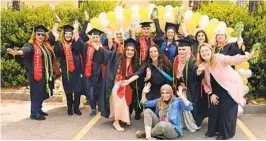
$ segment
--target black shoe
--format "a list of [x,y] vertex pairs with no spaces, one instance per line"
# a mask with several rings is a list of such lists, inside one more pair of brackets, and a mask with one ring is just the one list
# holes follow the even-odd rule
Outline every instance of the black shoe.
[[73,115],[73,111],[71,107],[71,110],[69,107],[68,112],[68,114],[69,116]]
[[215,139],[218,140],[225,140],[228,139],[223,136],[219,136]]
[[138,114],[136,115],[135,116],[135,120],[140,120],[141,118],[142,117]]
[[40,115],[44,116],[48,116],[48,113],[46,113],[42,111],[40,111]]
[[215,136],[213,135],[209,135],[211,134],[207,133],[205,134],[205,138],[209,138]]
[[79,109],[75,109],[77,110],[74,110],[74,113],[80,116],[82,115],[82,114]]
[[31,115],[30,118],[34,120],[45,120],[47,118],[41,115]]
[[92,110],[89,115],[92,117],[96,116],[97,115],[97,111],[96,110]]

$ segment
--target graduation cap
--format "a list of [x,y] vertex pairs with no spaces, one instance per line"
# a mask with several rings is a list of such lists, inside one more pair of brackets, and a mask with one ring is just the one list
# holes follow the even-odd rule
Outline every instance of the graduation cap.
[[134,38],[130,38],[128,39],[124,42],[125,46],[132,46],[136,48],[140,45],[140,44],[133,39]]
[[166,22],[165,28],[165,32],[169,29],[173,29],[176,33],[179,27],[179,24],[177,24]]
[[38,25],[34,27],[33,30],[35,32],[48,32],[49,31],[45,26],[41,25]]
[[62,27],[65,33],[66,32],[72,32],[74,29],[74,27],[68,24],[66,25],[65,25]]
[[187,47],[187,46],[191,47],[194,43],[195,42],[191,40],[186,38],[181,39],[177,40],[179,42],[178,47]]
[[101,36],[104,32],[95,28],[91,29],[87,34],[92,35],[92,34]]
[[143,25],[142,26],[142,28],[145,27],[151,27],[150,24],[154,22],[143,22],[139,24]]

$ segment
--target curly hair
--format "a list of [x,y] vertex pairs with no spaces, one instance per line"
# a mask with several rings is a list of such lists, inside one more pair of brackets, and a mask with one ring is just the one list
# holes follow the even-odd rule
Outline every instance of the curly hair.
[[[172,65],[170,61],[165,54],[162,53],[158,45],[154,44],[152,45],[149,46],[149,51],[150,53],[150,49],[154,47],[156,48],[159,54],[158,57],[158,67],[164,70],[171,71],[172,67]],[[152,60],[150,56],[150,54],[148,58],[148,59],[151,64]]]

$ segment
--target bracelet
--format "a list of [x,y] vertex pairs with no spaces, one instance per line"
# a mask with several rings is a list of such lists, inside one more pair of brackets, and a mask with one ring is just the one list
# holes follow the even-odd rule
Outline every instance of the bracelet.
[[210,93],[209,96],[210,97],[215,93]]

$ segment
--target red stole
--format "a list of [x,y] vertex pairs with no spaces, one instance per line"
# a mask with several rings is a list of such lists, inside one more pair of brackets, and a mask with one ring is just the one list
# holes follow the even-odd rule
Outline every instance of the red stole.
[[63,49],[66,59],[67,67],[69,72],[73,72],[75,69],[75,65],[74,64],[72,51],[70,46],[71,45],[65,42],[67,41],[62,41]]
[[[129,105],[132,103],[132,95],[133,91],[131,87],[129,86],[131,85],[126,85],[128,86],[120,87],[119,88],[117,92],[118,97],[123,98],[125,95],[125,98],[128,106]],[[121,68],[122,67],[119,67],[117,76],[116,81],[126,80],[126,77],[122,75]],[[129,68],[127,70],[127,76],[131,76],[133,73],[133,69],[132,65],[129,65]],[[123,63],[122,65],[127,65]]]
[[173,86],[176,87],[176,72],[178,68],[179,63],[178,56],[176,56],[174,60],[173,67]]
[[93,62],[92,61],[95,50],[93,46],[92,48],[92,45],[88,44],[88,46],[86,54],[86,58],[85,71],[85,77],[87,77],[87,78],[91,76],[92,74],[92,64]]
[[[148,46],[145,39],[145,36],[141,35],[139,38],[140,46],[140,53],[141,63],[145,61],[147,59],[148,51]],[[153,40],[154,39],[151,35],[149,38],[150,38],[152,46],[154,44],[155,44]]]
[[[33,60],[34,74],[34,78],[36,81],[40,81],[42,78],[42,66],[43,68],[42,53],[40,47],[35,41],[32,42],[34,50]],[[58,64],[57,65],[55,55],[52,48],[48,42],[45,42],[43,43],[46,48],[47,48],[50,53],[51,53],[52,57],[51,59],[53,59],[52,61],[53,65],[52,63],[53,70],[57,75],[58,73],[59,75],[60,71]]]

